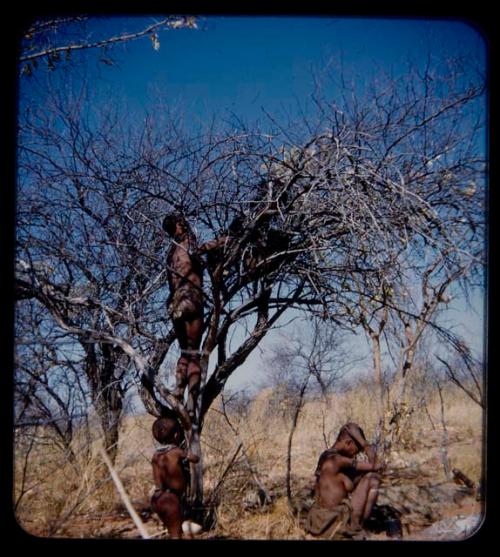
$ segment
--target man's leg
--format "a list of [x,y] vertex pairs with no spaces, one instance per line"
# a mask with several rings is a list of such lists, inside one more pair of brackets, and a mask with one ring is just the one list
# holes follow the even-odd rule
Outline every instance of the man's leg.
[[363,476],[352,493],[351,500],[353,510],[351,520],[351,526],[355,529],[361,528],[363,521],[369,517],[372,509],[376,501],[378,493],[378,488],[380,481],[378,473],[370,472]]
[[200,361],[199,356],[193,356],[189,361],[187,373],[188,375],[188,393],[187,410],[191,417],[194,416],[200,389],[201,373]]
[[201,342],[203,319],[196,319],[187,323],[186,324],[187,349],[186,353],[188,360],[187,372],[188,394],[187,410],[191,417],[195,415],[198,397],[200,388],[201,374],[200,357],[199,350]]
[[189,360],[182,353],[177,362],[175,375],[176,379],[176,385],[175,389],[173,393],[176,398],[181,402],[183,402],[185,388],[187,383],[187,379]]

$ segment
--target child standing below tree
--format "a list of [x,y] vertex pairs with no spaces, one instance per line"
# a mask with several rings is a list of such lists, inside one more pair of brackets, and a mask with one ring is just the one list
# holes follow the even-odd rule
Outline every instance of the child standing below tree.
[[177,420],[167,417],[158,418],[153,424],[152,432],[155,439],[165,446],[156,450],[152,460],[153,475],[156,488],[151,499],[151,506],[154,512],[158,514],[164,525],[168,530],[171,539],[182,539],[183,504],[185,491],[189,481],[189,462],[195,463],[200,460],[197,456],[180,448],[179,444],[182,438],[182,430]]

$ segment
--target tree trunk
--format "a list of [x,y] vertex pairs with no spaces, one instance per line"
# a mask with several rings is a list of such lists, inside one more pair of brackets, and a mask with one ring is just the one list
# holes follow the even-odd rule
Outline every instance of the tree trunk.
[[200,392],[197,401],[197,406],[194,418],[191,425],[191,430],[188,435],[188,440],[189,450],[200,459],[195,463],[190,463],[190,475],[189,500],[192,517],[196,522],[203,523],[204,519],[203,502],[203,458],[200,439],[202,419],[201,414],[202,402],[208,366],[208,356],[203,356],[200,362],[201,366]]
[[303,407],[304,397],[310,377],[309,374],[303,383],[300,390],[298,399],[293,413],[291,428],[288,439],[287,451],[286,474],[286,488],[287,500],[289,508],[293,514],[297,514],[298,510],[294,504],[292,499],[291,488],[291,457],[293,438],[297,425],[299,416],[302,408]]
[[384,417],[384,392],[382,372],[381,355],[380,336],[376,334],[371,334],[372,346],[372,352],[374,371],[377,393],[377,410],[379,423],[381,423]]
[[192,518],[197,522],[203,524],[205,517],[203,502],[203,458],[200,439],[200,433],[196,424],[193,427],[190,435],[189,448],[192,453],[199,457],[199,461],[196,463],[190,463],[190,480],[189,495],[188,499]]
[[[110,459],[113,464],[115,463],[118,448],[119,434],[119,430],[121,422],[122,412],[122,404],[121,397],[116,394],[111,392],[109,396],[105,396],[105,391],[113,387],[109,387],[94,398],[94,404],[101,426],[103,433],[104,448]],[[110,399],[114,399],[111,403]]]
[[101,359],[97,357],[95,344],[88,344],[85,348],[87,355],[86,369],[91,389],[91,397],[103,431],[104,447],[113,465],[117,454],[119,435],[119,430],[121,421],[123,404],[123,395],[119,380],[115,378],[116,359],[119,353],[108,344],[101,344]]

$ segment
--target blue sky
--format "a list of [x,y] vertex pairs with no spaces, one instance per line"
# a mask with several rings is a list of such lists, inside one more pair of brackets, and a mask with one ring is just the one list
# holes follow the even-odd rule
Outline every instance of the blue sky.
[[[274,113],[284,109],[295,110],[298,102],[304,105],[313,89],[313,73],[320,75],[328,70],[337,72],[342,62],[345,69],[357,75],[360,83],[363,78],[383,71],[403,72],[409,57],[421,62],[429,53],[434,64],[451,56],[463,54],[485,66],[487,46],[479,33],[465,22],[448,20],[311,17],[307,16],[217,17],[200,18],[198,30],[171,30],[160,34],[160,50],[154,51],[149,37],[121,45],[113,52],[119,63],[115,68],[94,61],[103,54],[98,51],[90,52],[88,70],[96,98],[106,101],[111,97],[128,107],[131,119],[156,111],[159,97],[184,115],[184,120],[195,125],[207,121],[213,113],[222,118],[227,110],[252,121],[263,117],[262,108]],[[89,26],[94,38],[141,29],[159,18],[141,17],[90,18]],[[482,301],[479,295],[474,301],[479,314],[459,311],[458,319],[476,339],[479,347],[482,339]],[[238,387],[258,373],[263,366],[258,349],[236,373],[229,384]],[[24,80],[21,85],[21,92],[30,95],[30,80]],[[55,71],[56,79],[68,79],[68,75]]]
[[[262,116],[261,107],[274,111],[282,107],[295,108],[297,100],[304,103],[313,89],[312,70],[320,73],[329,67],[335,71],[342,59],[345,68],[363,76],[382,69],[400,71],[408,58],[421,59],[430,51],[435,59],[461,53],[484,60],[486,46],[479,33],[464,22],[447,20],[376,19],[293,16],[229,17],[211,16],[199,20],[199,30],[172,30],[160,33],[160,50],[154,51],[148,37],[118,47],[115,51],[120,67],[114,68],[100,64],[100,79],[93,81],[93,86],[107,95],[109,87],[131,107],[140,110],[152,110],[159,92],[171,103],[182,109],[190,120],[206,119],[209,115],[230,110],[245,118],[254,119]],[[139,29],[153,22],[155,18],[135,17],[91,18],[89,28],[95,38],[107,34]]]

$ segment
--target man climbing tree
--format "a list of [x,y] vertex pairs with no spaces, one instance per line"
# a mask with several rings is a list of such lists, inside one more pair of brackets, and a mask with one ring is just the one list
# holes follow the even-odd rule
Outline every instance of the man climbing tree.
[[196,239],[189,225],[183,216],[172,212],[163,219],[163,228],[173,241],[167,256],[167,276],[170,289],[168,304],[168,310],[171,317],[181,352],[176,368],[176,387],[173,394],[179,401],[183,402],[186,385],[188,386],[188,394],[187,409],[191,419],[195,416],[197,400],[199,393],[201,373],[199,352],[203,331],[204,308],[203,299],[203,271],[204,265],[200,255],[221,246],[225,239],[208,242],[197,248]]

